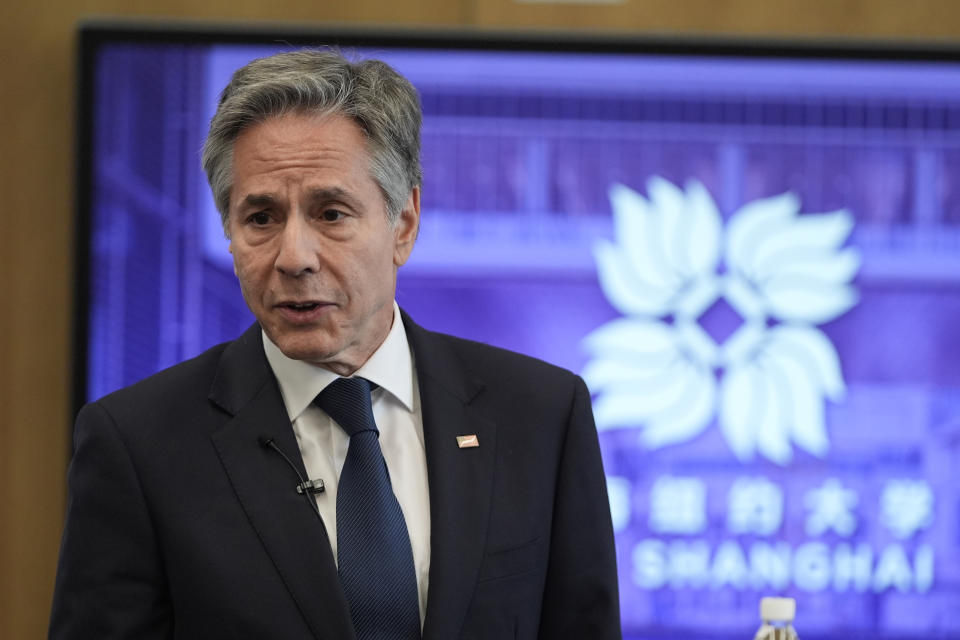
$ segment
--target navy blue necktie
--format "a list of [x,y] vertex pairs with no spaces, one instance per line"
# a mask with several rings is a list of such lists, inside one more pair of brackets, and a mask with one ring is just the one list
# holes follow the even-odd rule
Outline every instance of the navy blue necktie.
[[419,600],[411,546],[404,517],[391,486],[389,476],[379,443],[379,433],[372,414],[370,382],[362,378],[338,378],[320,393],[315,401],[350,437],[348,452],[338,483],[336,512],[337,524],[338,571],[358,640],[415,640],[420,638]]

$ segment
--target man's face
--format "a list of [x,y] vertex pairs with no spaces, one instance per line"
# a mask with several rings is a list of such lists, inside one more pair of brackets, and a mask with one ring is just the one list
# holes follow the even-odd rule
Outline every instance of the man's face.
[[395,225],[388,220],[385,202],[369,171],[370,165],[364,135],[357,125],[344,117],[291,114],[266,120],[245,130],[235,141],[228,227],[235,269],[245,300],[269,338],[290,358],[308,361],[346,376],[361,366],[385,338],[391,326],[397,269],[411,254],[419,220],[419,189],[414,189]]

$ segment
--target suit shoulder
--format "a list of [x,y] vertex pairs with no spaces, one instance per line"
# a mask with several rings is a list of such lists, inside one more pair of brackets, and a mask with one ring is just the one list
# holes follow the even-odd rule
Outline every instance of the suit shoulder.
[[495,372],[501,383],[508,386],[515,385],[525,386],[529,384],[551,387],[575,385],[580,379],[577,375],[566,369],[534,357],[476,341],[439,333],[431,333],[444,342],[461,360],[467,369],[482,373]]
[[129,407],[136,407],[140,410],[162,403],[169,403],[172,398],[176,398],[179,404],[192,399],[206,399],[217,372],[223,353],[232,342],[225,342],[210,348],[199,355],[160,371],[133,384],[110,393],[96,401],[111,411],[120,410]]

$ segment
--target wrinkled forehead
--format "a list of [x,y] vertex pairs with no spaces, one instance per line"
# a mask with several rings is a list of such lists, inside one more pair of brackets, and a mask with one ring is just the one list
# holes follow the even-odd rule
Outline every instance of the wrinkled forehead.
[[231,182],[230,191],[235,187],[238,162],[249,162],[253,156],[262,163],[282,164],[296,162],[299,157],[315,154],[343,154],[348,152],[363,163],[367,175],[375,181],[370,137],[356,120],[338,111],[298,110],[269,116],[258,121],[249,123],[238,131],[230,147]]

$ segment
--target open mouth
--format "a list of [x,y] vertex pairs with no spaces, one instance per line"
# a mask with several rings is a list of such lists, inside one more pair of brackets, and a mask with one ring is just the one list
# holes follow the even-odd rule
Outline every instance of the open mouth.
[[319,303],[313,302],[295,303],[289,302],[291,303],[285,303],[280,306],[295,311],[310,311],[315,309],[319,307]]

